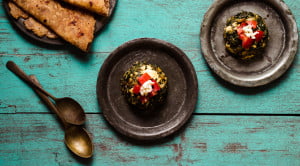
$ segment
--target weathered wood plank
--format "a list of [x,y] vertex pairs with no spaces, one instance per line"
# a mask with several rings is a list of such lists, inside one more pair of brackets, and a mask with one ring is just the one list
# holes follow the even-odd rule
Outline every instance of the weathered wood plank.
[[[29,40],[14,28],[7,19],[4,10],[0,10],[0,121],[0,165],[125,165],[270,165],[300,165],[299,118],[295,116],[204,116],[194,115],[189,123],[176,134],[157,143],[145,144],[129,140],[116,133],[104,120],[97,102],[95,89],[98,72],[102,64],[111,51],[128,40],[143,37],[152,37],[162,39],[174,44],[184,50],[196,68],[199,84],[199,100],[195,113],[247,113],[270,114],[299,114],[300,98],[300,61],[297,57],[292,67],[284,76],[274,83],[264,87],[252,89],[239,88],[228,84],[218,78],[211,72],[201,54],[199,35],[202,18],[204,14],[213,1],[188,0],[183,2],[172,0],[158,1],[120,0],[118,4],[113,19],[97,37],[89,54],[85,56],[80,55],[74,50],[69,50],[64,47],[45,46]],[[63,131],[57,120],[41,102],[31,89],[5,68],[5,63],[9,60],[13,60],[18,64],[29,74],[35,74],[46,89],[57,97],[70,96],[79,101],[87,113],[87,128],[92,134],[95,145],[94,158],[87,160],[80,159],[70,153],[63,143]],[[285,0],[293,13],[299,28],[300,23],[299,0]],[[0,0],[0,8],[3,9],[2,0]]]
[[[77,100],[82,104],[86,111],[94,113],[101,112],[97,102],[95,89],[98,72],[104,61],[111,51],[128,40],[141,37],[152,37],[162,39],[172,43],[176,45],[184,51],[191,60],[197,72],[199,84],[199,101],[195,112],[200,113],[237,113],[298,114],[300,110],[299,108],[300,76],[300,59],[297,57],[290,70],[281,78],[274,83],[264,87],[252,89],[241,88],[230,85],[221,80],[211,72],[201,54],[199,34],[203,15],[212,3],[212,0],[206,1],[193,0],[181,2],[173,0],[165,1],[154,0],[148,1],[131,0],[131,1],[122,0],[118,2],[114,15],[111,21],[96,38],[92,48],[91,53],[85,56],[80,55],[74,50],[68,50],[64,47],[47,47],[28,40],[12,27],[7,18],[4,10],[0,10],[0,64],[1,68],[0,73],[0,107],[1,113],[24,112],[32,112],[32,110],[38,110],[41,112],[49,112],[38,104],[38,100],[29,88],[10,72],[5,67],[5,63],[9,60],[13,60],[18,64],[29,74],[36,74],[39,79],[45,88],[58,97],[71,96]],[[299,0],[286,0],[297,21],[299,27],[300,23]],[[0,7],[3,8],[2,4],[2,0],[0,0]]]
[[176,134],[158,142],[149,144],[139,143],[126,139],[113,131],[109,125],[105,122],[101,114],[88,114],[86,126],[88,130],[91,134],[94,141],[95,149],[93,158],[86,160],[80,159],[70,153],[63,143],[63,132],[57,120],[53,115],[47,114],[2,114],[0,117],[0,165],[79,165],[83,164],[100,165],[246,165],[258,165],[262,166],[269,165],[300,165],[300,151],[298,147],[300,146],[299,125],[300,121],[299,117],[275,116],[194,116],[190,122]]

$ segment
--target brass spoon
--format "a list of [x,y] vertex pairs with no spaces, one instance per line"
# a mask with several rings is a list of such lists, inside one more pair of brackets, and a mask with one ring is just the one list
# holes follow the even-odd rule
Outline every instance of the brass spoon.
[[[53,112],[57,114],[57,115],[61,121],[65,129],[65,138],[64,136],[65,141],[64,141],[68,148],[75,154],[79,156],[84,158],[88,158],[92,156],[93,152],[93,144],[90,137],[85,129],[80,126],[76,125],[69,124],[64,121],[59,111],[46,95],[42,93],[38,90],[35,87],[34,89],[36,92],[44,102]],[[31,75],[32,76],[29,76],[31,80],[37,84],[39,84],[39,83],[35,76]]]
[[6,67],[26,82],[34,88],[38,90],[43,93],[49,97],[54,101],[56,106],[59,110],[61,115],[61,118],[68,123],[78,125],[80,125],[84,123],[86,118],[85,115],[83,108],[74,99],[67,97],[61,98],[57,98],[52,95],[40,87],[27,76],[14,62],[10,61],[8,61],[6,65]]

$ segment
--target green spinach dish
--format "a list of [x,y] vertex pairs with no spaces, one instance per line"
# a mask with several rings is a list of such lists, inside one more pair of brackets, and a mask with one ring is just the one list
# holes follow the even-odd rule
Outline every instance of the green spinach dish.
[[252,59],[255,57],[262,56],[263,53],[269,39],[267,27],[262,17],[258,15],[251,12],[247,12],[243,11],[228,19],[226,23],[226,27],[224,29],[224,35],[223,35],[225,43],[225,47],[227,51],[235,57],[243,60],[247,60]]
[[148,64],[144,62],[136,62],[125,72],[120,82],[122,94],[126,97],[127,101],[132,105],[144,110],[153,108],[158,105],[162,104],[165,100],[167,93],[167,78],[165,74],[161,69],[161,68],[157,66],[152,64]]

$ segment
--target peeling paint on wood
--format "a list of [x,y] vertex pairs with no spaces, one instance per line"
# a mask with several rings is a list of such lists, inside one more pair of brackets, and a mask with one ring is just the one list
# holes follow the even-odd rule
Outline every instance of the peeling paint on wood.
[[[266,86],[257,88],[243,88],[230,85],[216,76],[207,65],[200,50],[200,27],[203,17],[213,0],[204,1],[194,0],[185,1],[137,0],[119,0],[112,20],[96,37],[90,51],[87,55],[82,55],[68,45],[60,47],[45,45],[29,40],[13,27],[7,18],[4,10],[0,10],[0,114],[0,165],[130,165],[250,165],[300,165],[300,120],[298,116],[291,115],[300,113],[300,58],[296,58],[291,68],[281,78]],[[181,48],[188,56],[196,70],[199,84],[198,101],[195,112],[189,123],[178,132],[171,136],[153,143],[146,144],[130,140],[117,133],[104,119],[96,99],[96,81],[101,65],[113,50],[125,42],[139,37],[149,37],[158,38],[169,42]],[[87,114],[87,122],[85,126],[91,134],[95,147],[94,158],[86,160],[78,158],[67,149],[63,142],[64,133],[56,118],[43,104],[32,90],[18,78],[5,68],[7,60],[14,60],[27,74],[35,74],[45,89],[55,96],[60,97],[70,96],[80,102]],[[300,0],[284,0],[294,14],[299,29],[300,25]],[[1,8],[4,0],[0,0]],[[296,57],[300,55],[298,50]]]
[[[16,61],[27,73],[34,74],[51,88],[55,88],[58,90],[51,93],[63,96],[67,95],[74,96],[84,103],[90,103],[85,105],[87,112],[96,113],[99,111],[98,102],[88,102],[92,98],[96,98],[95,90],[95,86],[98,73],[103,62],[114,49],[125,42],[135,38],[146,37],[152,37],[161,39],[172,43],[182,49],[191,60],[196,70],[199,84],[199,100],[195,112],[200,113],[244,113],[299,114],[299,98],[300,88],[299,83],[300,69],[300,59],[296,58],[290,70],[282,77],[273,83],[264,87],[251,89],[236,87],[228,84],[217,77],[208,67],[200,51],[200,27],[204,14],[212,3],[212,0],[206,1],[198,1],[194,0],[186,1],[180,5],[176,2],[146,1],[125,1],[119,1],[115,11],[114,16],[110,22],[102,32],[97,34],[89,54],[83,56],[67,46],[63,47],[56,47],[40,45],[34,41],[30,41],[21,34],[15,30],[7,19],[5,12],[1,10],[0,15],[1,31],[3,40],[0,40],[0,65],[4,66],[8,60]],[[16,93],[15,88],[8,89],[5,87],[12,86],[27,89],[24,85],[9,72],[3,68],[0,72],[0,77],[8,80],[0,83],[0,101],[6,98],[6,100],[17,105],[22,104],[11,96],[5,96],[9,93]],[[287,0],[286,1],[294,15],[299,28],[300,20],[299,7],[296,5],[297,1]],[[30,105],[22,111],[16,110],[19,112],[30,112],[35,109],[35,105]],[[74,88],[66,92],[61,90],[65,84]],[[135,6],[152,6],[146,10]],[[82,85],[84,85],[88,93],[82,93]],[[54,80],[48,73],[57,76]],[[28,93],[22,97],[29,98]],[[127,9],[136,9],[130,11]]]
[[[95,150],[94,157],[89,161],[96,165],[99,164],[110,165],[113,163],[128,165],[197,165],[200,163],[207,163],[203,165],[209,165],[221,163],[225,165],[286,165],[299,165],[300,161],[299,157],[300,153],[298,146],[300,143],[300,138],[299,133],[292,138],[290,135],[300,130],[299,121],[299,117],[276,117],[260,116],[256,117],[250,116],[235,117],[229,116],[195,116],[191,122],[187,124],[186,128],[179,133],[171,136],[166,140],[161,140],[148,144],[138,144],[112,131],[102,116],[102,114],[88,114],[86,128],[92,135]],[[73,156],[65,146],[63,142],[63,131],[56,117],[51,114],[2,114],[0,117],[0,146],[0,162],[6,165],[18,165],[18,163],[27,164],[34,162],[39,165],[47,161],[49,165],[55,165],[61,163],[69,163],[73,166],[86,160],[79,159]],[[246,128],[249,126],[254,126],[259,122],[267,130],[262,133],[249,133]],[[214,121],[221,125],[216,126],[202,126],[201,123],[205,123]],[[279,124],[285,126],[285,130],[277,130],[275,126]],[[34,160],[29,159],[33,156],[35,156]],[[289,127],[294,124],[296,127]],[[10,121],[12,123],[4,123]]]
[[248,149],[247,145],[243,145],[240,143],[228,143],[224,148],[224,150],[221,150],[221,152],[226,153],[241,153],[243,150]]

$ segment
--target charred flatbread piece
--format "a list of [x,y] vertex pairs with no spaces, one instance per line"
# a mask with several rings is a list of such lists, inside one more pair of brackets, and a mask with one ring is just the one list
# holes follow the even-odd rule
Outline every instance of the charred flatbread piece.
[[15,19],[19,19],[20,17],[26,19],[29,17],[27,13],[23,12],[19,7],[17,7],[14,3],[10,2],[9,1],[8,5],[10,9],[10,13]]
[[58,35],[65,40],[84,51],[88,51],[90,45],[93,40],[94,36],[94,32],[96,20],[93,16],[87,13],[62,6],[60,3],[54,0],[12,0],[25,11],[35,17],[37,20],[45,25],[55,32]]
[[22,18],[24,19],[23,23],[27,29],[31,31],[36,35],[40,37],[46,36],[49,38],[58,38],[58,36],[54,33],[52,32],[47,28],[41,24],[33,18],[31,17],[21,9],[13,3],[11,2],[9,2],[8,5],[10,9],[10,14],[16,19]]
[[31,17],[30,17],[23,22],[25,26],[28,30],[31,30],[35,34],[40,37],[47,36],[47,37],[52,39],[53,38],[57,38],[58,36],[54,33],[52,32],[44,26],[35,20]]
[[98,15],[108,16],[109,14],[110,5],[109,0],[62,0],[68,3],[85,9],[95,13],[100,14]]

